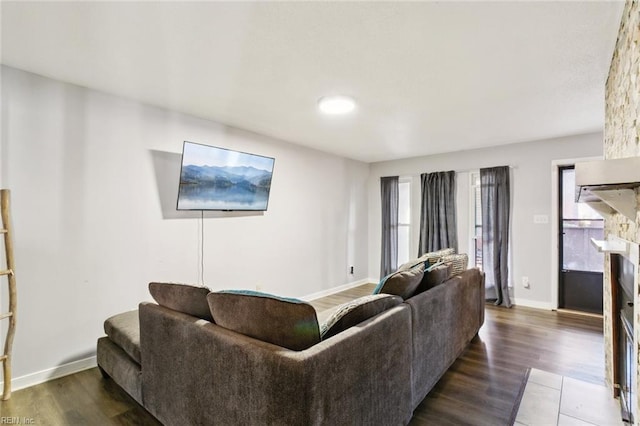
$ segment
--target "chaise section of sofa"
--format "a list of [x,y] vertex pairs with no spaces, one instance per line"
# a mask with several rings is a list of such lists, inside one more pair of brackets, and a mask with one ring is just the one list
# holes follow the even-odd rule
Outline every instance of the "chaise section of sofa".
[[107,336],[99,338],[97,344],[97,362],[102,374],[110,377],[131,396],[139,403],[143,405],[142,392],[142,382],[140,344],[140,336],[138,310],[134,310],[109,317],[104,324],[104,330]]
[[214,424],[237,425],[319,425],[352,423],[384,425],[407,424],[411,417],[411,329],[410,308],[405,305],[398,306],[302,351],[294,351],[233,332],[215,324],[150,303],[141,303],[140,317],[144,406],[165,425],[197,425]]

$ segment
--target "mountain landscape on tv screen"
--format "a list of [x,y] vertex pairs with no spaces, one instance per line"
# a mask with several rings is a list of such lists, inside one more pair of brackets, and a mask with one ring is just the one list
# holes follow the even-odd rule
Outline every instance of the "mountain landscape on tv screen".
[[179,190],[178,203],[178,209],[205,210],[266,210],[271,182],[272,172],[248,166],[203,166],[190,165],[182,167]]

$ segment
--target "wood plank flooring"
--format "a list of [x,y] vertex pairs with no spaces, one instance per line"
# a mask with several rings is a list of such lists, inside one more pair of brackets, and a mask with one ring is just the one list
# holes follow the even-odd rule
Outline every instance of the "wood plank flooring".
[[415,411],[410,425],[508,425],[515,404],[528,367],[534,368],[598,384],[604,384],[604,357],[602,319],[571,314],[516,307],[508,309],[487,305],[485,323],[478,336],[471,342],[466,351],[450,368]]
[[[599,384],[604,382],[604,360],[602,320],[597,318],[517,307],[506,309],[487,305],[485,325],[461,357],[457,360],[415,411],[410,425],[508,425],[527,368],[532,367]],[[123,391],[110,380],[104,380],[95,368],[15,392],[10,400],[0,402],[0,417],[19,417],[23,425],[23,418],[32,419],[35,425],[158,425],[159,423]],[[374,285],[366,285],[313,301],[314,308],[324,310],[366,294],[370,294]],[[357,425],[357,418],[346,421]]]
[[319,312],[333,308],[339,305],[366,295],[371,295],[376,286],[375,284],[365,284],[360,286],[324,297],[308,302]]

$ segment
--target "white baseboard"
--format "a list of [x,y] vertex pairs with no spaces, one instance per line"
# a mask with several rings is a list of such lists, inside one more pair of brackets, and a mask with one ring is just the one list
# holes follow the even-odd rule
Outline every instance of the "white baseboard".
[[[91,357],[72,362],[48,369],[26,375],[19,377],[13,378],[12,383],[12,391],[14,391],[36,385],[68,375],[98,366],[97,365],[96,355]],[[0,380],[0,388],[4,384]]]
[[520,298],[512,298],[512,303],[517,306],[521,306],[534,308],[548,310],[552,310],[554,309],[551,302],[545,302],[539,301]]
[[324,297],[343,291],[360,286],[364,284],[373,283],[378,281],[369,278],[364,279],[360,280],[335,287],[317,292],[301,297],[299,298],[305,301],[309,301]]

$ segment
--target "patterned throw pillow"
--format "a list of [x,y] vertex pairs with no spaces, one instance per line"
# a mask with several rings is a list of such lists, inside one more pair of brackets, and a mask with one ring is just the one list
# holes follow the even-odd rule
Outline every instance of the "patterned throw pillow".
[[433,263],[443,256],[455,254],[455,249],[451,248],[446,248],[440,250],[426,253],[416,259],[411,260],[398,268],[398,271],[403,270],[407,270],[412,268],[420,263],[430,262],[431,260],[435,261]]
[[380,313],[389,309],[402,303],[402,298],[396,296],[385,294],[377,294],[362,297],[339,306],[335,311],[320,327],[320,332],[322,340],[329,338]]
[[425,270],[424,262],[419,264],[408,270],[397,271],[383,278],[374,290],[373,294],[378,294],[382,293],[400,296],[405,300],[413,295],[423,278]]
[[444,256],[438,259],[428,261],[433,264],[440,262],[446,265],[450,265],[451,269],[449,272],[449,277],[455,276],[460,274],[465,271],[468,267],[468,255],[464,253],[456,254]]
[[180,312],[201,318],[209,321],[213,320],[210,312],[206,297],[210,290],[205,287],[201,287],[184,284],[151,282],[149,285],[149,291],[154,300],[161,306]]
[[244,335],[293,350],[299,351],[309,348],[320,341],[319,328],[315,309],[309,304],[301,300],[281,297],[254,291],[239,291],[230,290],[210,293],[207,297],[212,316],[216,324]]

